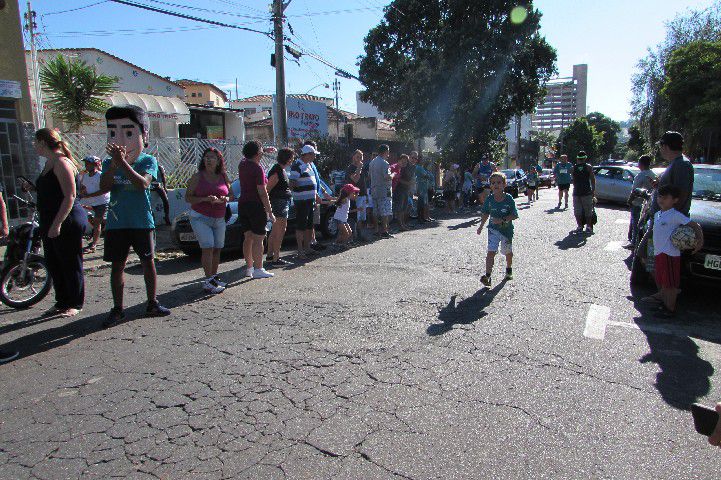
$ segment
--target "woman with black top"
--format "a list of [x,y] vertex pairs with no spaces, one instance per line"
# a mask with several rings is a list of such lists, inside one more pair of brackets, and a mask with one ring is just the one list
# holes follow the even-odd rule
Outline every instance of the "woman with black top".
[[291,195],[286,167],[292,163],[295,155],[292,149],[288,148],[284,148],[278,151],[277,162],[268,172],[268,183],[267,187],[272,211],[276,218],[269,236],[266,261],[266,265],[272,267],[290,265],[291,263],[279,257],[280,248],[286,231]]
[[55,292],[56,304],[49,312],[65,317],[77,315],[83,307],[84,299],[84,287],[82,245],[82,236],[88,225],[87,216],[84,209],[76,201],[76,180],[78,169],[67,146],[56,131],[44,127],[36,132],[34,145],[37,153],[47,160],[36,184],[39,225],[47,267],[53,282]]

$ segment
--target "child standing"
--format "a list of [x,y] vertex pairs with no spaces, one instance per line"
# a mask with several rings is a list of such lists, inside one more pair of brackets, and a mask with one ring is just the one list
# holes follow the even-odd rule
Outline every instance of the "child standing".
[[528,200],[529,205],[534,201],[537,190],[538,184],[538,173],[535,167],[531,166],[527,174],[527,190],[526,192]]
[[360,191],[361,190],[352,184],[346,184],[341,188],[339,197],[336,202],[336,210],[334,215],[334,219],[338,226],[338,236],[335,243],[336,246],[343,245],[352,239],[353,232],[348,221],[351,201],[356,199]]
[[660,209],[654,216],[653,231],[653,241],[655,257],[655,278],[659,291],[654,295],[646,297],[645,301],[653,301],[661,304],[659,311],[656,313],[656,317],[664,319],[674,317],[676,308],[676,301],[680,286],[681,252],[671,241],[671,237],[675,229],[682,225],[690,226],[696,232],[696,244],[694,253],[701,249],[703,245],[703,232],[698,224],[674,208],[680,196],[680,190],[676,186],[668,184],[659,188],[657,194],[657,202]]
[[480,278],[483,285],[488,287],[491,283],[491,276],[496,254],[500,248],[501,252],[506,258],[506,280],[512,280],[512,263],[513,259],[512,244],[514,229],[512,221],[518,218],[516,206],[512,196],[504,192],[506,181],[505,175],[496,171],[490,177],[491,194],[486,199],[481,209],[482,215],[480,225],[477,230],[477,234],[480,235],[486,222],[490,218],[488,229],[488,250],[486,258],[486,273]]

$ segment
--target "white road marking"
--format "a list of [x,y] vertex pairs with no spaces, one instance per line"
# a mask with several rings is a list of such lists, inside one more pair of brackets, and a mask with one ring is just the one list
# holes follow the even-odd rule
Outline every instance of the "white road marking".
[[584,333],[583,333],[585,337],[603,341],[605,337],[605,332],[610,316],[610,308],[605,306],[591,304],[587,315]]
[[627,219],[620,218],[615,220],[615,224],[624,224],[628,225],[629,224],[629,220]]
[[610,252],[622,250],[624,242],[620,241],[610,241],[604,248],[605,251],[610,251]]

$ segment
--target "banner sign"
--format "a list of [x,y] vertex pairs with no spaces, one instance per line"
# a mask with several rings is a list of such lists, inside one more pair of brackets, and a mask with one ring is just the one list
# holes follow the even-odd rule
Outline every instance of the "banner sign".
[[22,94],[21,85],[19,81],[7,80],[0,80],[0,97],[13,98],[18,99],[22,98]]
[[[328,126],[327,107],[325,103],[306,100],[288,96],[286,97],[287,115],[288,137],[290,139],[296,138],[305,139],[311,137],[318,137],[327,136],[328,132]],[[274,111],[276,110],[275,95],[274,97]],[[273,118],[277,118],[275,114]]]

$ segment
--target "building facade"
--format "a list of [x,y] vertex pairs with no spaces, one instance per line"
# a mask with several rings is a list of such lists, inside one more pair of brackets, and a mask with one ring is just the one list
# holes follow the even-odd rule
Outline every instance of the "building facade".
[[190,104],[203,105],[218,107],[225,107],[228,101],[228,97],[221,89],[210,83],[182,79],[175,82],[183,87],[185,95],[185,102]]
[[532,119],[532,126],[535,131],[559,131],[572,123],[577,118],[585,116],[587,112],[587,87],[588,65],[582,64],[573,66],[573,77],[558,78],[550,81],[546,84],[547,95],[537,109]]

